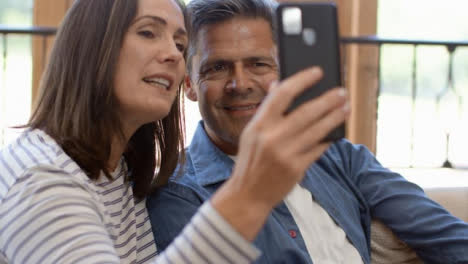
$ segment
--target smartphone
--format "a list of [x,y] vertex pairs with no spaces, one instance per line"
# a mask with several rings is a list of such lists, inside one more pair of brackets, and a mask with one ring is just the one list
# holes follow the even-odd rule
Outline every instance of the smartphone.
[[[341,57],[340,57],[339,34],[337,16],[337,9],[335,5],[331,3],[283,3],[278,5],[276,12],[279,58],[280,78],[284,79],[303,69],[313,66],[320,66],[324,74],[323,79],[300,95],[294,100],[287,112],[291,111],[299,105],[322,94],[326,91],[335,87],[342,86]],[[327,136],[323,141],[335,141],[345,136],[345,124],[343,123]]]

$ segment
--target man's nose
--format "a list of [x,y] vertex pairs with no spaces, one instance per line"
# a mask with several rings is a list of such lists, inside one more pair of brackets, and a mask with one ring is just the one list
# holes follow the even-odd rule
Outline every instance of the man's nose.
[[236,92],[241,93],[246,90],[250,88],[250,82],[249,75],[246,71],[245,67],[244,66],[240,64],[235,64],[232,70],[230,79],[226,86],[227,91],[230,92]]

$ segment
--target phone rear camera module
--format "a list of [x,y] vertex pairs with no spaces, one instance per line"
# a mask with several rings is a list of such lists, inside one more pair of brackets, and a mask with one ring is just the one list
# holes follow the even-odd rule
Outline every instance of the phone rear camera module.
[[316,32],[314,29],[310,28],[306,28],[303,30],[302,37],[303,35],[303,40],[306,45],[311,46],[315,45],[317,40]]
[[284,8],[282,11],[282,22],[283,30],[285,34],[292,35],[299,35],[302,31],[302,12],[300,8],[296,7],[287,7],[289,8]]

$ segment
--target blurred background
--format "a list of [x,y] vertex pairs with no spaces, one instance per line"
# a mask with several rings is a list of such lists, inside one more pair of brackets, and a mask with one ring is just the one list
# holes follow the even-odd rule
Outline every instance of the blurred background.
[[[376,153],[377,157],[384,165],[409,174],[414,173],[420,175],[433,174],[468,175],[468,95],[468,47],[451,43],[468,43],[468,21],[465,14],[468,9],[468,0],[375,0],[377,5],[375,32],[380,39],[435,42],[430,45],[425,45],[378,43],[377,63],[375,71],[378,76],[376,87],[376,101],[366,102],[375,106],[375,131],[369,140],[369,148]],[[33,43],[31,34],[19,34],[7,33],[6,28],[21,28],[33,26],[34,0],[1,0],[0,8],[0,148],[16,137],[22,131],[11,127],[26,123],[31,111],[33,84]],[[195,128],[200,117],[196,103],[186,101],[187,144],[189,144]],[[363,21],[367,15],[364,8],[359,15]],[[46,46],[49,42],[38,40]],[[363,142],[355,142],[366,144],[366,137]],[[444,180],[439,176],[440,183]],[[350,67],[346,72],[352,72]]]

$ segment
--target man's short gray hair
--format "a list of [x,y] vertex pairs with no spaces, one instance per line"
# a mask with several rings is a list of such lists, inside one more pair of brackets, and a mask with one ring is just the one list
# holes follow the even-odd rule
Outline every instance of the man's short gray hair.
[[277,2],[273,0],[192,0],[187,6],[187,16],[186,25],[189,36],[189,44],[187,54],[187,69],[190,75],[192,68],[192,59],[197,49],[198,39],[198,33],[206,26],[215,24],[229,20],[237,17],[252,18],[259,18],[264,19],[269,22],[274,40],[276,39],[276,25],[274,13],[277,5]]

